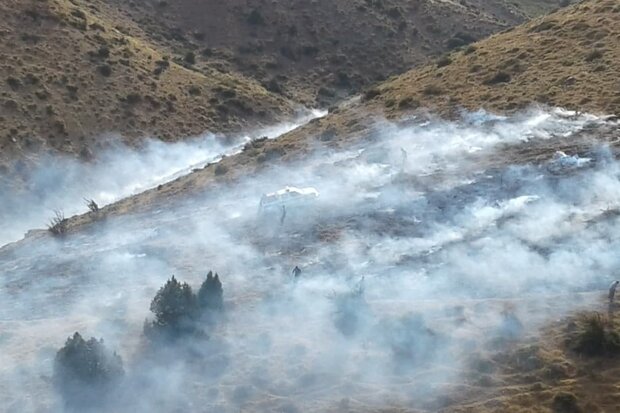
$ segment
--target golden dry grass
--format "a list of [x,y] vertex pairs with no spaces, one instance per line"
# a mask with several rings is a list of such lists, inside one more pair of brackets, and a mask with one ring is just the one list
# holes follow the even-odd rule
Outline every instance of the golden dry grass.
[[166,140],[174,140],[211,130],[215,132],[235,130],[257,123],[269,123],[291,115],[293,108],[289,101],[266,90],[256,82],[234,72],[224,73],[208,68],[197,69],[169,55],[143,39],[131,35],[123,26],[123,19],[105,8],[105,2],[93,2],[58,0],[30,1],[5,1],[0,4],[0,13],[4,17],[0,23],[0,157],[4,159],[33,154],[48,148],[89,158],[100,146],[99,134],[120,132],[127,143],[151,134]]
[[[146,33],[157,36],[174,47],[174,39],[183,36],[191,40],[199,51],[208,51],[205,61],[227,67],[259,80],[268,87],[309,106],[330,104],[361,88],[418,65],[458,44],[457,35],[479,39],[556,8],[560,0],[483,0],[454,1],[352,0],[290,0],[286,3],[255,0],[176,0],[140,3],[128,10]],[[111,0],[124,9],[122,0]]]
[[[585,316],[590,316],[593,311],[580,311],[568,317],[551,323],[542,329],[541,333],[527,341],[493,355],[487,361],[494,371],[493,380],[488,382],[484,389],[476,389],[460,403],[442,411],[453,413],[485,413],[516,412],[520,413],[543,412],[566,413],[577,412],[590,413],[615,412],[620,411],[620,357],[590,357],[574,352],[574,343],[578,339],[579,325]],[[592,310],[597,310],[601,312],[606,323],[612,324],[617,332],[620,319],[620,310],[616,304],[609,314],[602,294],[590,294],[597,302],[591,304]]]
[[528,106],[535,102],[583,111],[611,114],[620,114],[620,78],[617,73],[620,60],[620,4],[613,0],[595,0],[585,2],[494,36],[461,51],[450,54],[435,64],[405,74],[376,88],[368,105],[382,108],[389,116],[396,117],[405,112],[421,107],[451,116],[461,108],[512,111]]
[[[461,107],[473,109],[483,108],[505,112],[516,111],[519,107],[541,102],[541,93],[554,97],[546,103],[587,111],[603,113],[620,113],[618,105],[619,80],[614,68],[620,63],[619,25],[620,7],[614,0],[590,0],[475,44],[477,58],[463,51],[454,54],[452,63],[442,68],[432,65],[411,71],[376,88],[380,92],[372,99],[353,99],[342,104],[328,115],[273,141],[266,141],[221,161],[220,174],[215,174],[215,167],[207,167],[155,189],[121,201],[106,208],[108,214],[122,214],[171,200],[181,195],[203,190],[212,185],[223,185],[276,163],[293,161],[304,157],[321,147],[344,148],[372,137],[376,122],[388,117],[402,121],[408,114],[418,111],[417,105],[386,105],[386,102],[420,98],[420,106],[444,115],[453,115]],[[514,54],[513,50],[518,44],[526,55],[520,63],[524,70],[512,77],[510,82],[496,85],[481,85],[488,76],[468,78],[469,69],[466,63],[484,56],[488,66],[484,71],[490,75]],[[535,147],[508,149],[507,155],[525,160],[534,160],[552,154],[558,147]],[[603,53],[596,63],[587,58],[587,44],[591,43],[591,33],[606,33],[595,42]],[[574,84],[561,88],[554,86],[554,79],[564,79],[573,76],[577,79]],[[431,85],[438,85],[438,78],[442,79],[441,87],[444,93],[436,96],[423,92]],[[86,215],[72,220],[72,227],[77,228],[90,221]],[[500,156],[489,161],[502,164],[507,158]],[[560,65],[563,60],[575,62],[573,66]],[[605,70],[593,70],[593,64],[605,66]],[[562,147],[571,148],[572,142],[561,142]],[[576,30],[584,25],[588,24],[589,30]],[[520,96],[519,104],[513,104],[516,95]],[[540,26],[549,28],[541,31]]]
[[[37,153],[50,149],[87,158],[96,155],[102,145],[101,133],[120,133],[127,143],[136,143],[135,138],[151,135],[167,140],[176,140],[205,131],[226,132],[278,120],[292,112],[291,100],[308,104],[333,101],[366,85],[420,63],[448,48],[448,41],[461,32],[478,39],[557,6],[544,0],[444,2],[426,1],[407,3],[391,0],[371,1],[361,0],[305,2],[298,1],[285,8],[277,3],[180,0],[173,2],[129,2],[117,0],[7,0],[0,4],[0,136],[0,173],[11,173],[6,161],[13,158],[35,157]],[[249,17],[254,10],[262,17],[260,24],[250,22]]]

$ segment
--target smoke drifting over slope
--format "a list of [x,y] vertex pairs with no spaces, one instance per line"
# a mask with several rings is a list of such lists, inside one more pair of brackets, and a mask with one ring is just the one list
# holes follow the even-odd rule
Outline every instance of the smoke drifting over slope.
[[83,163],[68,157],[48,157],[42,160],[35,170],[25,172],[26,187],[17,190],[0,177],[0,220],[4,231],[0,236],[0,245],[20,239],[28,229],[44,227],[55,210],[63,211],[67,217],[87,210],[84,199],[94,199],[101,207],[127,196],[138,193],[188,173],[194,168],[200,168],[211,162],[219,160],[224,155],[228,156],[240,151],[248,141],[262,137],[274,138],[327,113],[317,110],[303,110],[297,118],[290,122],[255,131],[250,135],[227,138],[207,134],[196,138],[175,143],[166,143],[159,140],[148,140],[140,151],[125,146],[119,142],[100,154],[95,163]]
[[[578,292],[597,291],[606,286],[620,266],[617,254],[620,207],[620,166],[606,147],[595,147],[574,162],[560,155],[552,162],[518,164],[536,144],[568,139],[587,128],[618,127],[592,116],[570,116],[560,111],[532,111],[509,119],[476,112],[457,123],[433,121],[404,128],[386,124],[377,143],[340,152],[326,151],[292,165],[276,167],[228,188],[161,207],[148,213],[109,219],[89,231],[60,240],[50,238],[24,242],[0,251],[0,332],[0,405],[11,411],[61,410],[61,404],[49,383],[54,353],[74,331],[105,338],[107,346],[121,353],[128,374],[114,411],[213,411],[230,412],[363,411],[388,407],[437,409],[436,396],[458,383],[468,360],[492,338],[517,338],[551,316],[578,307]],[[151,298],[172,274],[197,288],[210,268],[219,271],[224,284],[225,320],[208,332],[211,339],[194,343],[190,359],[171,349],[155,358],[145,356],[141,334]],[[284,218],[280,209],[258,213],[260,196],[288,185],[317,188],[319,199],[287,207]],[[303,269],[296,283],[290,272],[296,264]],[[514,315],[506,315],[505,302],[515,304]]]

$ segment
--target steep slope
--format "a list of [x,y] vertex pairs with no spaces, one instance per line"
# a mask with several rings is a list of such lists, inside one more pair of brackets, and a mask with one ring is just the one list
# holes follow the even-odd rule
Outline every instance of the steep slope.
[[385,79],[426,61],[429,57],[522,22],[538,14],[551,11],[560,2],[531,0],[508,2],[501,0],[486,1],[372,0],[317,1],[295,0],[284,3],[259,0],[201,0],[154,1],[136,4],[133,10],[117,0],[119,7],[148,34],[155,35],[172,49],[178,49],[177,40],[192,41],[197,56],[205,62],[239,71],[262,82],[269,89],[310,105],[331,103],[359,88]]
[[9,174],[15,165],[8,166],[7,160],[51,149],[90,158],[99,151],[102,133],[120,133],[128,143],[149,134],[165,140],[176,140],[205,131],[228,132],[253,125],[273,122],[293,113],[293,102],[310,106],[330,104],[365,86],[426,61],[431,56],[511,26],[558,5],[544,1],[520,0],[509,4],[503,0],[458,2],[444,1],[348,0],[344,2],[295,0],[285,8],[278,2],[242,1],[217,2],[192,0],[127,2],[116,0],[11,0],[0,3],[3,18],[0,27],[0,168]]
[[[263,141],[247,146],[244,151],[175,181],[108,207],[109,213],[120,214],[176,197],[180,194],[199,191],[210,185],[226,182],[267,167],[274,163],[295,161],[307,156],[317,148],[340,148],[377,138],[376,128],[386,116],[398,122],[402,120],[406,123],[411,115],[423,115],[429,110],[440,115],[455,116],[464,108],[475,109],[483,108],[507,113],[535,103],[545,103],[598,113],[620,114],[618,79],[613,69],[620,61],[619,23],[620,7],[612,0],[589,0],[578,5],[532,22],[474,45],[471,53],[466,50],[453,54],[451,65],[440,67],[435,64],[411,71],[366,92],[363,97],[345,102],[328,115],[273,141]],[[468,62],[474,52],[482,73],[493,74],[496,68],[513,58],[515,45],[525,49],[518,66],[523,68],[506,82],[494,84],[483,84],[488,76],[474,74],[468,79]],[[557,148],[552,144],[509,155],[534,159],[551,156]],[[587,56],[586,45],[594,43],[589,38],[599,32],[595,42],[602,55],[595,64]],[[90,220],[89,216],[81,216],[72,221],[77,226]],[[558,26],[557,30],[545,30],[535,29],[554,24]],[[580,27],[588,23],[588,30],[568,30],[576,25]],[[562,88],[558,84],[567,81],[567,75],[575,78]],[[613,133],[598,138],[614,141]],[[574,62],[574,67],[561,65],[563,61]],[[580,150],[579,142],[571,150]],[[442,93],[435,93],[437,87]],[[562,144],[570,146],[570,141]]]
[[396,116],[415,107],[421,107],[447,114],[461,107],[472,109],[482,108],[503,111],[519,109],[535,102],[578,110],[616,114],[620,114],[620,80],[617,69],[620,58],[620,3],[608,0],[586,1],[586,2],[495,36],[463,50],[444,57],[434,65],[411,71],[374,89],[367,97],[371,107],[382,107],[390,115]]
[[488,357],[481,357],[477,370],[470,373],[471,388],[466,391],[470,394],[441,412],[465,413],[470,412],[485,413],[498,412],[616,412],[620,407],[617,389],[620,379],[620,363],[617,357],[601,356],[589,356],[575,352],[574,348],[580,337],[580,330],[585,323],[600,319],[607,330],[616,331],[620,317],[617,304],[608,308],[602,304],[603,294],[594,294],[575,296],[578,301],[589,301],[588,307],[593,311],[578,312],[545,326],[539,334],[522,343],[509,344],[502,352]]
[[215,132],[235,130],[248,125],[273,122],[293,112],[293,105],[285,99],[266,90],[256,82],[233,72],[222,72],[209,68],[196,69],[188,58],[184,61],[175,61],[155,45],[143,39],[122,33],[122,18],[98,6],[98,2],[49,0],[45,1],[4,1],[0,3],[0,13],[3,17],[0,23],[0,158],[7,159],[48,149],[90,157],[100,144],[98,134],[121,132],[126,142],[151,134],[166,140],[173,140],[210,130]]

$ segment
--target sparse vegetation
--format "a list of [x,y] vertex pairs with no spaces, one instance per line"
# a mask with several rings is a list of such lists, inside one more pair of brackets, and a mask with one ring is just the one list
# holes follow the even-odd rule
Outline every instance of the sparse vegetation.
[[107,77],[111,76],[112,72],[112,70],[111,66],[107,64],[103,64],[103,65],[98,66],[98,70],[101,75],[105,77]]
[[120,381],[124,374],[122,359],[115,353],[111,353],[105,346],[103,341],[92,338],[86,342],[78,332],[68,339],[63,347],[57,352],[54,363],[53,382],[67,404],[75,408],[84,408],[93,404],[104,405],[104,400]]
[[55,236],[61,236],[65,234],[67,230],[68,222],[64,215],[63,211],[59,210],[54,211],[54,217],[50,221],[48,225],[48,229],[50,233],[51,233]]
[[216,176],[220,176],[225,175],[228,171],[228,167],[225,165],[221,163],[218,163],[215,168],[214,172]]
[[573,347],[576,352],[582,354],[589,356],[611,356],[620,354],[620,337],[612,320],[599,313],[596,312],[583,315],[577,324],[578,328]]
[[217,273],[214,276],[212,271],[209,271],[206,279],[201,286],[197,295],[198,304],[201,309],[209,311],[219,311],[223,310],[223,290],[221,282]]
[[192,65],[196,64],[196,57],[194,52],[190,51],[185,54],[184,59],[185,63]]
[[594,50],[593,50],[586,55],[585,60],[588,62],[592,62],[596,60],[601,59],[603,56],[603,52],[600,50],[596,49]]
[[173,276],[157,293],[151,302],[150,309],[156,320],[145,322],[144,332],[147,337],[154,341],[162,340],[167,341],[174,341],[190,335],[197,336],[205,335],[200,325],[203,320],[214,322],[218,320],[218,313],[223,310],[223,290],[219,275],[215,275],[210,271],[200,288],[198,294],[194,294],[192,288],[186,283],[181,283]]
[[99,208],[98,204],[92,199],[87,199],[85,198],[84,200],[90,212],[95,214],[99,212],[100,209]]
[[175,339],[184,335],[195,332],[196,328],[195,323],[197,312],[196,298],[190,286],[186,283],[181,283],[173,276],[157,293],[151,302],[150,309],[155,316],[155,321],[145,324],[145,333],[148,337],[155,338],[160,338]]
[[253,9],[249,14],[247,18],[247,22],[252,25],[264,25],[265,23],[264,17],[262,15],[259,10],[255,9]]
[[577,398],[574,394],[566,392],[560,392],[554,396],[552,403],[552,409],[554,413],[581,413],[582,411],[577,402]]
[[435,96],[440,95],[444,93],[442,88],[439,86],[434,84],[430,84],[426,86],[425,86],[423,90],[423,94],[429,96]]
[[377,97],[381,95],[381,91],[375,87],[364,92],[363,97],[364,100],[367,101],[372,100]]
[[489,85],[494,85],[503,83],[507,83],[511,81],[511,75],[505,72],[501,71],[500,71],[495,74],[484,81],[484,84]]
[[452,63],[452,59],[448,56],[444,56],[437,61],[437,67],[439,68],[447,66],[451,64]]

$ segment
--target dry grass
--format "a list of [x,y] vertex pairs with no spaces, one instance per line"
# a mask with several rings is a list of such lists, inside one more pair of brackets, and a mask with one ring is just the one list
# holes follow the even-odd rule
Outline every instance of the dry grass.
[[267,124],[291,115],[294,107],[289,101],[268,91],[257,82],[234,72],[221,72],[209,67],[197,69],[175,58],[174,54],[143,37],[130,21],[104,1],[62,0],[28,1],[9,0],[0,3],[0,88],[0,158],[7,159],[51,149],[77,155],[89,160],[103,144],[99,134],[120,132],[127,143],[139,143],[135,139],[152,134],[165,140],[175,140],[207,131],[230,131],[258,123]]
[[616,307],[609,316],[588,312],[580,313],[553,323],[542,330],[541,335],[532,339],[533,344],[523,344],[493,356],[490,362],[493,366],[495,379],[484,391],[474,391],[460,403],[445,410],[445,412],[464,413],[518,412],[591,413],[620,411],[620,398],[616,390],[620,382],[620,359],[607,357],[608,355],[586,355],[575,351],[575,343],[590,335],[592,323],[603,328],[607,332],[611,332],[610,325],[619,323],[620,315]]
[[620,4],[613,0],[590,0],[482,41],[473,48],[450,54],[450,64],[430,66],[409,72],[392,81],[385,83],[378,88],[379,94],[372,103],[392,117],[402,116],[403,111],[397,107],[389,107],[388,102],[409,99],[419,102],[422,106],[446,115],[453,115],[461,108],[477,109],[482,108],[500,111],[514,111],[536,102],[579,110],[611,114],[620,114],[620,79],[617,75],[620,58]]
[[[502,0],[464,1],[340,0],[336,2],[329,0],[289,0],[284,8],[282,2],[267,2],[260,0],[177,0],[168,2],[163,8],[151,3],[140,3],[131,11],[146,33],[155,34],[164,41],[173,43],[175,38],[183,36],[195,43],[197,53],[207,52],[207,60],[243,73],[258,80],[270,89],[307,105],[330,104],[350,93],[404,71],[473,38],[478,39],[546,12],[558,6],[553,1],[535,0],[519,0],[508,2]],[[125,7],[123,1],[116,0],[120,7]]]
[[[331,102],[363,87],[406,69],[446,50],[451,40],[473,37],[480,38],[556,6],[542,0],[448,2],[423,1],[419,2],[348,0],[340,2],[294,0],[287,8],[276,2],[231,0],[227,2],[186,0],[162,2],[107,0],[7,0],[0,4],[0,151],[0,170],[11,172],[2,162],[17,157],[35,157],[37,153],[50,149],[90,159],[105,145],[101,133],[121,133],[127,143],[137,144],[136,138],[151,135],[167,140],[176,140],[205,131],[228,132],[259,124],[274,122],[292,112],[291,100],[308,104]],[[405,99],[402,108],[410,107]]]

